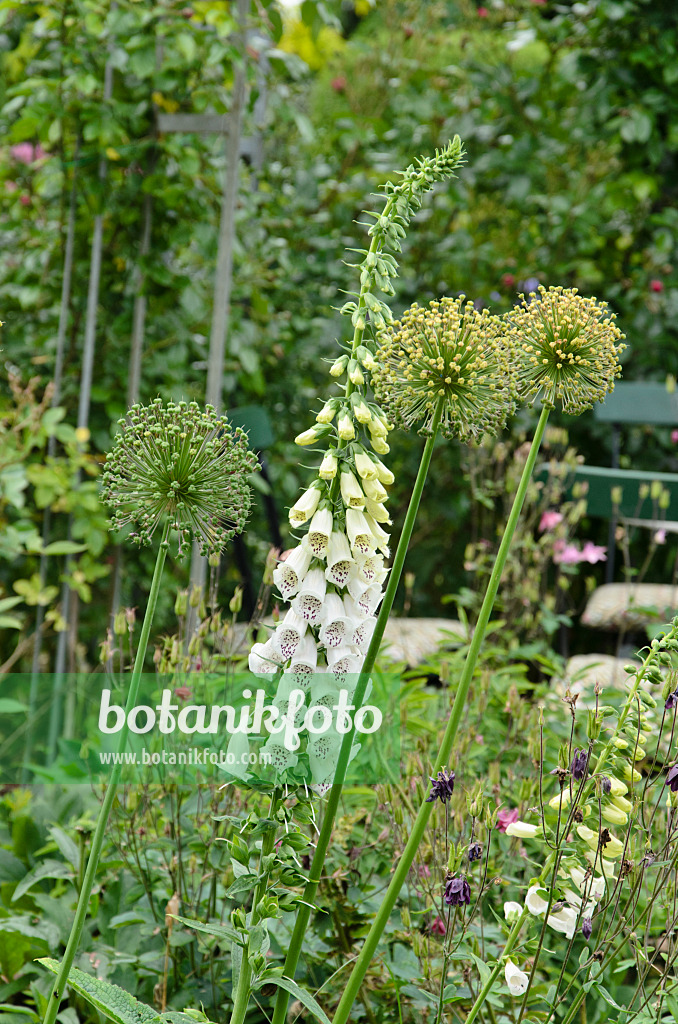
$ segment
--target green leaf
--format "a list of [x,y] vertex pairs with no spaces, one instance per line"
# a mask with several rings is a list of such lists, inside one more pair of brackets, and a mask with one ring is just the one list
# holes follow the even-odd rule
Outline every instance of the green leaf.
[[5,714],[22,713],[27,710],[27,706],[20,702],[11,698],[0,698],[0,714]]
[[[120,987],[93,977],[76,968],[71,968],[67,984],[71,989],[79,994],[116,1024],[157,1024],[163,1019],[152,1008],[139,1001]],[[41,958],[37,960],[55,974],[59,973],[60,963],[52,958]]]
[[224,894],[226,898],[230,898],[235,895],[252,890],[258,880],[257,874],[248,873],[236,879],[234,882]]
[[219,923],[210,922],[206,923],[195,919],[189,919],[175,915],[170,915],[176,920],[188,928],[214,937],[222,943],[235,943],[239,945],[243,944],[243,937],[230,927]]
[[301,1002],[322,1024],[331,1024],[330,1020],[315,999],[315,998],[305,991],[294,981],[288,978],[278,975],[272,973],[264,972],[253,987],[255,990],[262,987],[265,984],[273,984],[282,988],[288,992]]
[[44,549],[42,553],[46,555],[63,555],[79,553],[86,550],[86,545],[66,540],[49,543]]
[[48,859],[41,863],[34,869],[28,873],[17,887],[12,897],[12,902],[17,901],[39,882],[47,878],[54,879],[64,879],[72,877],[72,870],[66,865],[58,861]]

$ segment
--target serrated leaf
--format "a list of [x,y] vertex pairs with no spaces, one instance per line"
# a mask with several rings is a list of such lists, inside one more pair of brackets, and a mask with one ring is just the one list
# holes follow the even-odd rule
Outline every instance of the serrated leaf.
[[[158,1024],[163,1020],[152,1008],[137,1000],[130,994],[118,986],[93,977],[76,968],[71,968],[67,983],[68,987],[79,994],[116,1024]],[[61,964],[52,958],[41,958],[37,961],[42,964],[54,974],[58,974]]]
[[314,997],[304,990],[294,981],[290,979],[279,975],[265,973],[260,977],[254,987],[255,990],[262,987],[265,984],[273,984],[282,988],[288,992],[301,1002],[322,1024],[331,1024],[330,1020],[317,1002]]

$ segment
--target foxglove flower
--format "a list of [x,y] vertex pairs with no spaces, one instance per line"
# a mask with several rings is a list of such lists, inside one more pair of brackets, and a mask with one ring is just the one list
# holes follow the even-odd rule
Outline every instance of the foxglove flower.
[[529,979],[527,974],[519,970],[511,960],[507,960],[505,967],[505,979],[511,995],[521,995],[527,990]]
[[256,675],[269,675],[274,674],[280,669],[284,662],[284,657],[275,645],[272,636],[264,643],[255,643],[251,649],[249,656],[249,670]]
[[316,558],[320,558],[324,557],[328,548],[330,538],[333,531],[333,519],[332,514],[329,508],[323,507],[317,510],[312,518],[307,536],[308,544],[313,554]]
[[444,900],[447,905],[452,906],[461,906],[470,904],[471,894],[469,883],[464,876],[452,877],[447,880],[445,887]]
[[326,559],[327,566],[325,573],[327,581],[338,587],[343,587],[348,581],[354,562],[346,535],[342,532],[334,530],[330,537]]
[[347,508],[358,509],[363,509],[365,505],[365,496],[354,474],[350,470],[340,472],[340,488],[342,500]]
[[534,838],[541,833],[541,826],[528,823],[520,820],[507,824],[505,831],[508,836],[524,838]]
[[376,542],[365,515],[362,511],[352,508],[346,508],[346,523],[347,533],[351,549],[355,553],[366,555],[371,554],[374,550],[376,546]]
[[293,610],[302,618],[314,625],[319,622],[326,591],[326,581],[323,569],[310,569],[292,603]]
[[433,802],[438,799],[444,804],[449,801],[454,791],[455,773],[446,769],[442,769],[438,772],[436,777],[429,777],[432,784],[430,793],[425,802]]
[[313,485],[307,489],[292,507],[289,512],[289,518],[291,525],[302,525],[312,518],[318,507],[321,496],[321,487]]
[[296,652],[300,642],[306,632],[307,626],[307,621],[298,615],[291,608],[277,627],[273,637],[273,645],[281,654],[284,662],[288,661]]
[[354,460],[357,472],[363,482],[363,488],[366,480],[378,480],[377,460],[373,460],[364,450],[355,452]]
[[285,560],[279,563],[273,573],[273,580],[284,600],[287,600],[295,595],[298,591],[302,581],[308,570],[312,557],[312,553],[305,537],[301,544],[290,552]]
[[504,902],[504,913],[506,921],[510,924],[513,924],[522,915],[522,906],[518,903],[514,901]]
[[344,603],[337,594],[329,593],[326,597],[321,616],[321,626],[318,640],[328,648],[335,648],[349,643],[353,632],[353,623],[345,613]]
[[102,480],[102,498],[114,509],[112,527],[115,531],[130,524],[137,528],[132,537],[142,543],[149,543],[159,524],[166,519],[179,534],[180,550],[188,540],[195,539],[204,555],[220,552],[231,538],[244,528],[251,502],[251,493],[246,479],[258,466],[255,455],[247,449],[247,435],[238,428],[234,430],[226,419],[217,415],[212,406],[202,409],[194,402],[164,403],[159,398],[148,406],[134,405],[119,423],[122,427],[107,458]]

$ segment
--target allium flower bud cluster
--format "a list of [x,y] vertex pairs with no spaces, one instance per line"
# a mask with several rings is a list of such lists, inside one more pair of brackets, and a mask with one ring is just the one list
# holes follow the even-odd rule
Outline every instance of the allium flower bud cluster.
[[541,394],[543,401],[552,404],[560,402],[565,412],[576,415],[600,401],[613,389],[615,380],[622,373],[618,358],[625,346],[621,343],[624,336],[615,324],[615,315],[609,312],[605,302],[581,296],[573,289],[539,286],[538,294],[521,297],[521,304],[506,316],[510,336],[517,352],[522,355],[522,367],[519,377],[519,394],[526,399]]
[[247,435],[239,428],[235,429],[209,405],[203,410],[194,402],[164,403],[157,398],[149,407],[134,405],[119,423],[122,428],[107,458],[102,489],[103,500],[113,507],[113,530],[135,523],[138,530],[132,536],[141,543],[148,543],[161,521],[168,519],[179,534],[180,547],[191,538],[197,540],[204,555],[220,552],[231,538],[245,527],[252,496],[246,478],[258,468],[256,457],[247,447]]
[[479,438],[486,432],[495,433],[502,428],[513,407],[513,365],[505,341],[506,330],[501,320],[490,315],[487,310],[479,311],[462,296],[433,302],[425,309],[415,304],[388,330],[380,332],[378,339],[377,366],[373,374],[375,394],[393,420],[408,429],[415,427],[423,434],[430,434],[436,406],[442,401],[441,433],[466,441]]

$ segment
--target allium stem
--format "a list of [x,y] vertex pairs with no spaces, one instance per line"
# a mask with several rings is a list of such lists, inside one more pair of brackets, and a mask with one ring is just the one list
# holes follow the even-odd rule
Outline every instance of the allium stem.
[[[370,674],[374,666],[400,579],[427,475],[442,413],[443,403],[439,401],[434,414],[431,434],[427,439],[386,588],[374,630],[353,697],[355,708],[362,706]],[[325,861],[350,756],[355,728],[344,736],[332,785],[325,807],[324,817],[303,895],[284,965],[284,976],[293,979]],[[284,1024],[290,995],[280,987],[271,1024]],[[355,989],[357,995],[362,979],[362,975]]]
[[[59,1010],[75,955],[78,949],[88,910],[111,808],[116,795],[117,786],[122,770],[122,758],[118,758],[113,767],[93,835],[88,862],[82,882],[75,916],[61,965],[50,996],[43,1024],[54,1024]],[[161,579],[168,549],[171,524],[168,519],[165,524],[156,562],[144,618],[130,686],[125,707],[125,718],[118,745],[118,754],[124,753],[128,735],[127,715],[136,703],[152,623],[159,593]]]
[[[430,773],[434,775],[446,765],[451,753],[480,650],[485,634],[503,571],[536,461],[551,407],[544,404],[537,426],[484,598],[441,746]],[[333,1019],[333,1024],[346,1024],[352,1006],[410,869],[422,839],[433,808],[433,803],[423,802],[412,828],[409,839],[399,860],[384,898],[351,973]]]

